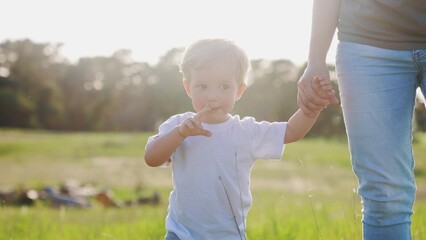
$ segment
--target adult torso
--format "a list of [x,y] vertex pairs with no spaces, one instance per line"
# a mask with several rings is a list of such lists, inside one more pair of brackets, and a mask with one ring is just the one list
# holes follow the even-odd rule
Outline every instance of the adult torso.
[[426,49],[426,0],[342,0],[338,28],[338,36],[340,41],[346,41],[370,45],[378,47],[393,49]]

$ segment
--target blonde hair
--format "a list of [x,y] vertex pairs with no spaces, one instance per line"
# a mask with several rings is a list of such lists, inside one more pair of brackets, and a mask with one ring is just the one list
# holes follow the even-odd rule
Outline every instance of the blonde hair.
[[203,39],[195,42],[186,48],[180,66],[180,71],[183,75],[184,80],[191,81],[191,71],[210,67],[211,65],[220,61],[228,61],[234,69],[238,83],[245,83],[246,77],[250,64],[247,56],[244,50],[238,46],[232,41],[224,39],[214,38],[216,39]]

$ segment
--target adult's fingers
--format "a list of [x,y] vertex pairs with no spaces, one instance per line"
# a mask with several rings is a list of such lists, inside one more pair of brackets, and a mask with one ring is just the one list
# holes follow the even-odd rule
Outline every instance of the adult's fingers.
[[307,115],[310,116],[314,116],[315,112],[312,110],[310,108],[306,103],[307,103],[307,101],[304,94],[303,90],[301,90],[299,89],[297,96],[297,101],[298,105],[303,112]]
[[310,106],[323,106],[328,104],[328,101],[325,99],[321,98],[313,89],[311,83],[311,81],[304,83],[306,82],[299,81],[297,85],[300,92],[301,90],[304,97],[304,101],[305,105]]
[[[307,93],[307,89],[301,91],[302,103],[305,107],[307,107],[310,111],[315,112],[316,112],[325,108],[329,103],[330,102],[326,99],[324,99],[319,96],[311,89],[312,91],[312,93]],[[315,100],[312,99],[315,98]]]
[[298,103],[298,104],[300,108],[306,115],[310,116],[314,116],[314,111],[310,110],[308,107],[303,104]]
[[308,102],[307,104],[310,106],[320,106],[327,105],[328,103],[328,101],[320,96],[313,90],[311,86],[310,86],[305,89],[306,97],[306,98]]

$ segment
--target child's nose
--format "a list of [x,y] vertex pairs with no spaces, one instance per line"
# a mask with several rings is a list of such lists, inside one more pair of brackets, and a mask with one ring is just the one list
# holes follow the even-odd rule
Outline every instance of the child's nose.
[[208,100],[217,100],[219,96],[219,92],[216,90],[210,90],[208,93],[208,97],[207,95]]

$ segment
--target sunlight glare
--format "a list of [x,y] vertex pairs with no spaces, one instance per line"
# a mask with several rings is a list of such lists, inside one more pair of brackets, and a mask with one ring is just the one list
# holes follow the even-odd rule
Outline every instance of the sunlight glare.
[[4,67],[0,67],[0,77],[2,77],[7,78],[10,74],[10,70],[8,68]]
[[[80,57],[111,56],[121,49],[128,49],[132,54],[133,60],[151,63],[157,63],[160,57],[173,48],[182,48],[201,38],[212,37],[219,37],[231,39],[244,48],[251,59],[267,59],[271,60],[284,59],[300,64],[306,61],[308,53],[312,5],[313,0],[292,1],[267,0],[260,2],[254,2],[239,0],[233,1],[219,0],[212,2],[191,0],[173,1],[160,0],[156,1],[132,1],[128,0],[114,1],[88,1],[78,0],[71,2],[60,0],[45,0],[41,3],[17,0],[4,2],[5,8],[9,11],[4,11],[0,17],[0,21],[9,23],[2,27],[2,34],[0,41],[28,38],[34,41],[53,44],[64,43],[60,53],[72,62],[76,62]],[[329,60],[334,61],[334,49],[333,42]],[[16,18],[18,12],[26,18]],[[14,21],[5,21],[13,17]],[[23,10],[22,5],[27,6]],[[47,55],[50,49],[46,49]]]

